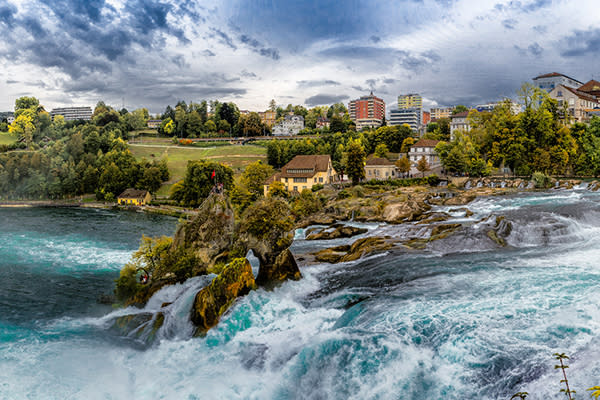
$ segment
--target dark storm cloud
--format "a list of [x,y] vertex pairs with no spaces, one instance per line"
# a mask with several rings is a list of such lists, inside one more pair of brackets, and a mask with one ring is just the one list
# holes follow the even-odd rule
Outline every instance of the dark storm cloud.
[[270,58],[274,60],[280,60],[280,55],[278,50],[274,48],[267,48],[260,42],[256,39],[249,36],[245,34],[240,36],[240,41],[244,44],[248,46],[251,50],[260,55],[266,57]]
[[9,27],[13,27],[15,23],[15,19],[14,15],[15,15],[17,11],[16,7],[11,4],[5,3],[3,0],[0,4],[0,24],[3,24]]
[[340,59],[355,62],[374,62],[380,64],[388,64],[397,63],[407,70],[418,71],[431,66],[442,59],[435,51],[429,51],[418,53],[419,54],[388,47],[362,46],[341,45],[341,46],[331,48],[321,51],[320,55],[327,57]]
[[221,43],[222,43],[234,50],[237,50],[237,46],[233,43],[233,39],[228,35],[224,32],[220,30],[215,28],[211,28],[212,34],[213,32],[213,37],[217,37]]
[[340,82],[339,82],[332,80],[301,80],[303,81],[298,81],[296,82],[299,88],[305,88],[316,87],[334,85],[340,85]]
[[597,55],[600,51],[600,28],[583,31],[576,31],[565,39],[568,47],[561,52],[561,55],[565,57],[576,57],[590,55]]
[[342,102],[344,100],[349,98],[349,96],[345,95],[320,94],[319,94],[306,98],[305,104],[310,107],[321,105],[325,105]]

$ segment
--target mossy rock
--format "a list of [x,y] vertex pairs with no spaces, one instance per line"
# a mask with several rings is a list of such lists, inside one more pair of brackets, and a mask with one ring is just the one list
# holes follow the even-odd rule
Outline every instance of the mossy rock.
[[312,230],[307,231],[306,240],[331,240],[341,238],[347,238],[358,235],[368,232],[368,229],[356,227],[340,224],[334,224],[333,226],[316,231]]
[[294,257],[290,250],[286,249],[279,254],[275,259],[272,265],[260,265],[259,272],[256,281],[257,285],[268,287],[266,288],[271,288],[287,280],[300,280],[302,276]]
[[315,253],[314,254],[316,260],[321,262],[336,263],[340,261],[342,257],[344,257],[350,249],[350,245],[341,245],[343,246],[338,246],[321,250]]
[[392,248],[393,244],[387,241],[388,237],[368,237],[366,238],[359,239],[352,244],[348,252],[340,261],[344,262],[356,260],[364,256],[388,250]]
[[256,288],[256,285],[251,266],[248,260],[244,258],[237,258],[225,267],[220,275],[213,279],[210,285],[209,285],[196,294],[191,314],[191,320],[197,326],[196,335],[202,335],[218,323],[221,316],[225,313],[238,297],[243,296]]
[[489,238],[497,244],[502,247],[505,247],[507,244],[505,239],[497,235],[496,231],[492,230],[488,230],[487,234],[488,238]]
[[462,226],[462,225],[458,223],[453,223],[455,224],[443,224],[435,225],[432,230],[431,233],[431,238],[437,237],[438,236],[443,233],[447,233],[455,231],[457,229]]

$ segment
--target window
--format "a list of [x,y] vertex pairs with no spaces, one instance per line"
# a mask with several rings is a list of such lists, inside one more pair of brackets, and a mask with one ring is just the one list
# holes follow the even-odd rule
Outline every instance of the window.
[[286,176],[285,181],[287,183],[288,183],[288,179]]
[[317,178],[315,176],[314,181],[315,184],[317,182]]
[[557,93],[557,97],[562,97],[562,91],[558,91]]
[[307,178],[293,178],[293,182],[296,183],[305,183],[307,182]]
[[570,105],[574,105],[575,103],[575,99],[571,98],[570,100],[569,98],[569,103]]
[[296,186],[294,186],[293,189],[294,191],[298,191],[298,187]]

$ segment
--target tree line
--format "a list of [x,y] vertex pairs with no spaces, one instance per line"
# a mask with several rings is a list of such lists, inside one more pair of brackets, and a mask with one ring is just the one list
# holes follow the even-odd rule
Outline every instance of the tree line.
[[60,199],[88,193],[95,193],[97,199],[112,201],[124,190],[131,187],[155,192],[170,175],[165,161],[137,161],[128,149],[127,143],[123,140],[136,114],[142,115],[144,111],[134,112],[131,119],[101,102],[95,108],[91,122],[77,121],[66,122],[62,116],[56,116],[53,120],[36,98],[30,97],[18,98],[15,105],[15,121],[9,127],[10,131],[18,137],[19,142],[25,144],[25,150],[0,152],[0,199]]

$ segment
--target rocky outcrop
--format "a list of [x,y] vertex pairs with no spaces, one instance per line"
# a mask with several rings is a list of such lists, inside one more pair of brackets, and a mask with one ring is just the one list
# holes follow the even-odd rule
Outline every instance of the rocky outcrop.
[[302,276],[294,257],[288,248],[277,255],[274,262],[263,265],[259,270],[256,280],[257,284],[269,288],[287,280],[300,280]]
[[329,240],[341,238],[347,238],[366,233],[369,229],[351,226],[347,225],[339,224],[335,224],[329,227],[320,229],[308,230],[306,236],[306,240]]
[[493,241],[498,245],[502,247],[506,247],[507,243],[505,238],[509,236],[512,231],[512,223],[503,216],[497,216],[495,220],[495,225],[490,229],[486,233],[487,237]]
[[314,253],[316,260],[324,262],[333,263],[353,261],[365,256],[382,252],[391,249],[393,246],[388,237],[369,237],[365,238],[359,239],[349,246],[339,246],[322,250],[318,252]]
[[251,266],[247,259],[243,258],[237,258],[227,265],[219,275],[206,287],[196,294],[191,314],[191,320],[197,326],[196,335],[202,335],[217,324],[220,318],[234,302],[239,297],[245,295],[255,288],[256,286]]
[[405,201],[397,202],[393,202],[386,205],[383,210],[382,217],[383,221],[390,223],[399,223],[409,221],[413,221],[419,218],[424,212],[428,211],[432,208],[422,200],[420,201],[413,196],[409,195]]
[[222,260],[225,255],[232,249],[235,239],[235,223],[234,212],[229,200],[225,195],[215,194],[211,194],[204,202],[199,209],[197,216],[190,221],[179,225],[173,240],[172,249],[184,247],[192,249],[199,262],[203,264],[208,268],[212,267],[217,261]]

